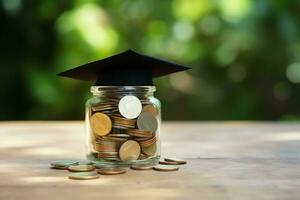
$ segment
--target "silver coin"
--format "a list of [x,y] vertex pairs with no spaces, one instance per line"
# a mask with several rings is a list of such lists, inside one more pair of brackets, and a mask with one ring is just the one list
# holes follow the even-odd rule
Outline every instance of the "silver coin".
[[142,150],[146,155],[151,156],[155,155],[157,150],[157,146],[156,143],[153,144],[147,147],[143,146],[142,145]]
[[142,112],[139,116],[137,120],[137,125],[140,130],[142,130],[154,132],[157,130],[158,126],[158,122],[155,116],[148,112]]
[[98,174],[95,172],[77,172],[75,173],[70,173],[69,176],[70,179],[79,180],[86,180],[95,179],[99,178],[99,174]]
[[170,171],[175,171],[179,170],[179,167],[178,166],[166,165],[159,165],[161,164],[154,166],[154,168],[152,169],[159,171],[167,171],[165,172]]
[[119,102],[118,106],[120,114],[124,117],[128,119],[132,119],[137,118],[140,114],[142,110],[142,105],[140,101],[137,97],[130,95],[126,95],[128,96],[124,96]]
[[56,160],[58,161],[54,161],[50,163],[52,167],[56,167],[61,168],[66,167],[66,168],[72,165],[76,165],[80,164],[76,161],[68,160]]
[[86,172],[93,171],[95,168],[95,166],[91,165],[80,164],[78,165],[72,165],[68,167],[69,172],[70,171],[77,172]]

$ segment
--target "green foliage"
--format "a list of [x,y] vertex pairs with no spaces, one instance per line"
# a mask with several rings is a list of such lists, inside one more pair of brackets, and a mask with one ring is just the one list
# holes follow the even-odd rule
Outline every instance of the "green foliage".
[[0,63],[1,85],[0,120],[41,119],[84,119],[84,101],[90,97],[89,88],[90,84],[56,77],[56,73],[90,61],[97,60],[130,48],[151,55],[171,60],[190,66],[192,70],[156,80],[157,92],[156,96],[162,101],[163,119],[191,120],[298,120],[300,116],[300,95],[299,91],[300,77],[300,1],[288,0],[271,1],[229,0],[208,1],[204,0],[108,0],[45,0],[41,1],[23,0],[0,0],[0,22],[1,26],[0,37],[1,46]]

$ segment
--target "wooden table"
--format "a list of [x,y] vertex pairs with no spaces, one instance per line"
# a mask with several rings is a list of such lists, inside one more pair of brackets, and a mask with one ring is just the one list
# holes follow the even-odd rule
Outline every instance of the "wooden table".
[[53,170],[49,168],[49,162],[58,159],[85,159],[85,145],[84,126],[83,122],[0,122],[0,129],[0,174],[0,200],[16,199],[29,200],[92,199],[102,200],[138,199],[146,200],[167,199],[203,199],[207,200],[214,199],[222,200],[231,199],[237,200],[252,199],[276,199],[280,200],[293,199],[300,199],[300,124],[292,123],[284,123],[226,122],[211,122],[207,123],[191,122],[167,122],[162,125],[162,140],[163,156],[181,157],[187,160],[188,164],[180,167],[179,172],[134,171],[129,169],[126,174],[114,176],[102,176],[98,179],[85,181],[71,180],[67,178],[68,172],[63,170]]

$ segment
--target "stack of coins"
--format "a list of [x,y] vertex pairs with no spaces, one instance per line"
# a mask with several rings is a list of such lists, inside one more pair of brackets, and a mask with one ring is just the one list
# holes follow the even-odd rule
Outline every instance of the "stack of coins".
[[159,123],[159,111],[156,105],[147,98],[138,98],[132,95],[120,96],[116,96],[105,99],[104,97],[101,102],[91,107],[89,111],[89,121],[91,133],[91,142],[93,146],[91,155],[96,159],[103,159],[107,161],[113,161],[130,162],[138,160],[144,160],[153,157],[157,155],[157,134]]

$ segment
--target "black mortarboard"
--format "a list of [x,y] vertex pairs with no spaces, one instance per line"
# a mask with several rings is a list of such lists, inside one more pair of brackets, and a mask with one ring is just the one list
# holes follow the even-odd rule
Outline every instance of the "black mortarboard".
[[95,86],[149,86],[153,85],[152,78],[158,77],[177,72],[186,70],[190,68],[170,62],[151,57],[149,56],[143,55],[131,50],[126,51],[100,60],[85,64],[75,68],[60,73],[57,75],[71,78],[88,81],[95,81]]

